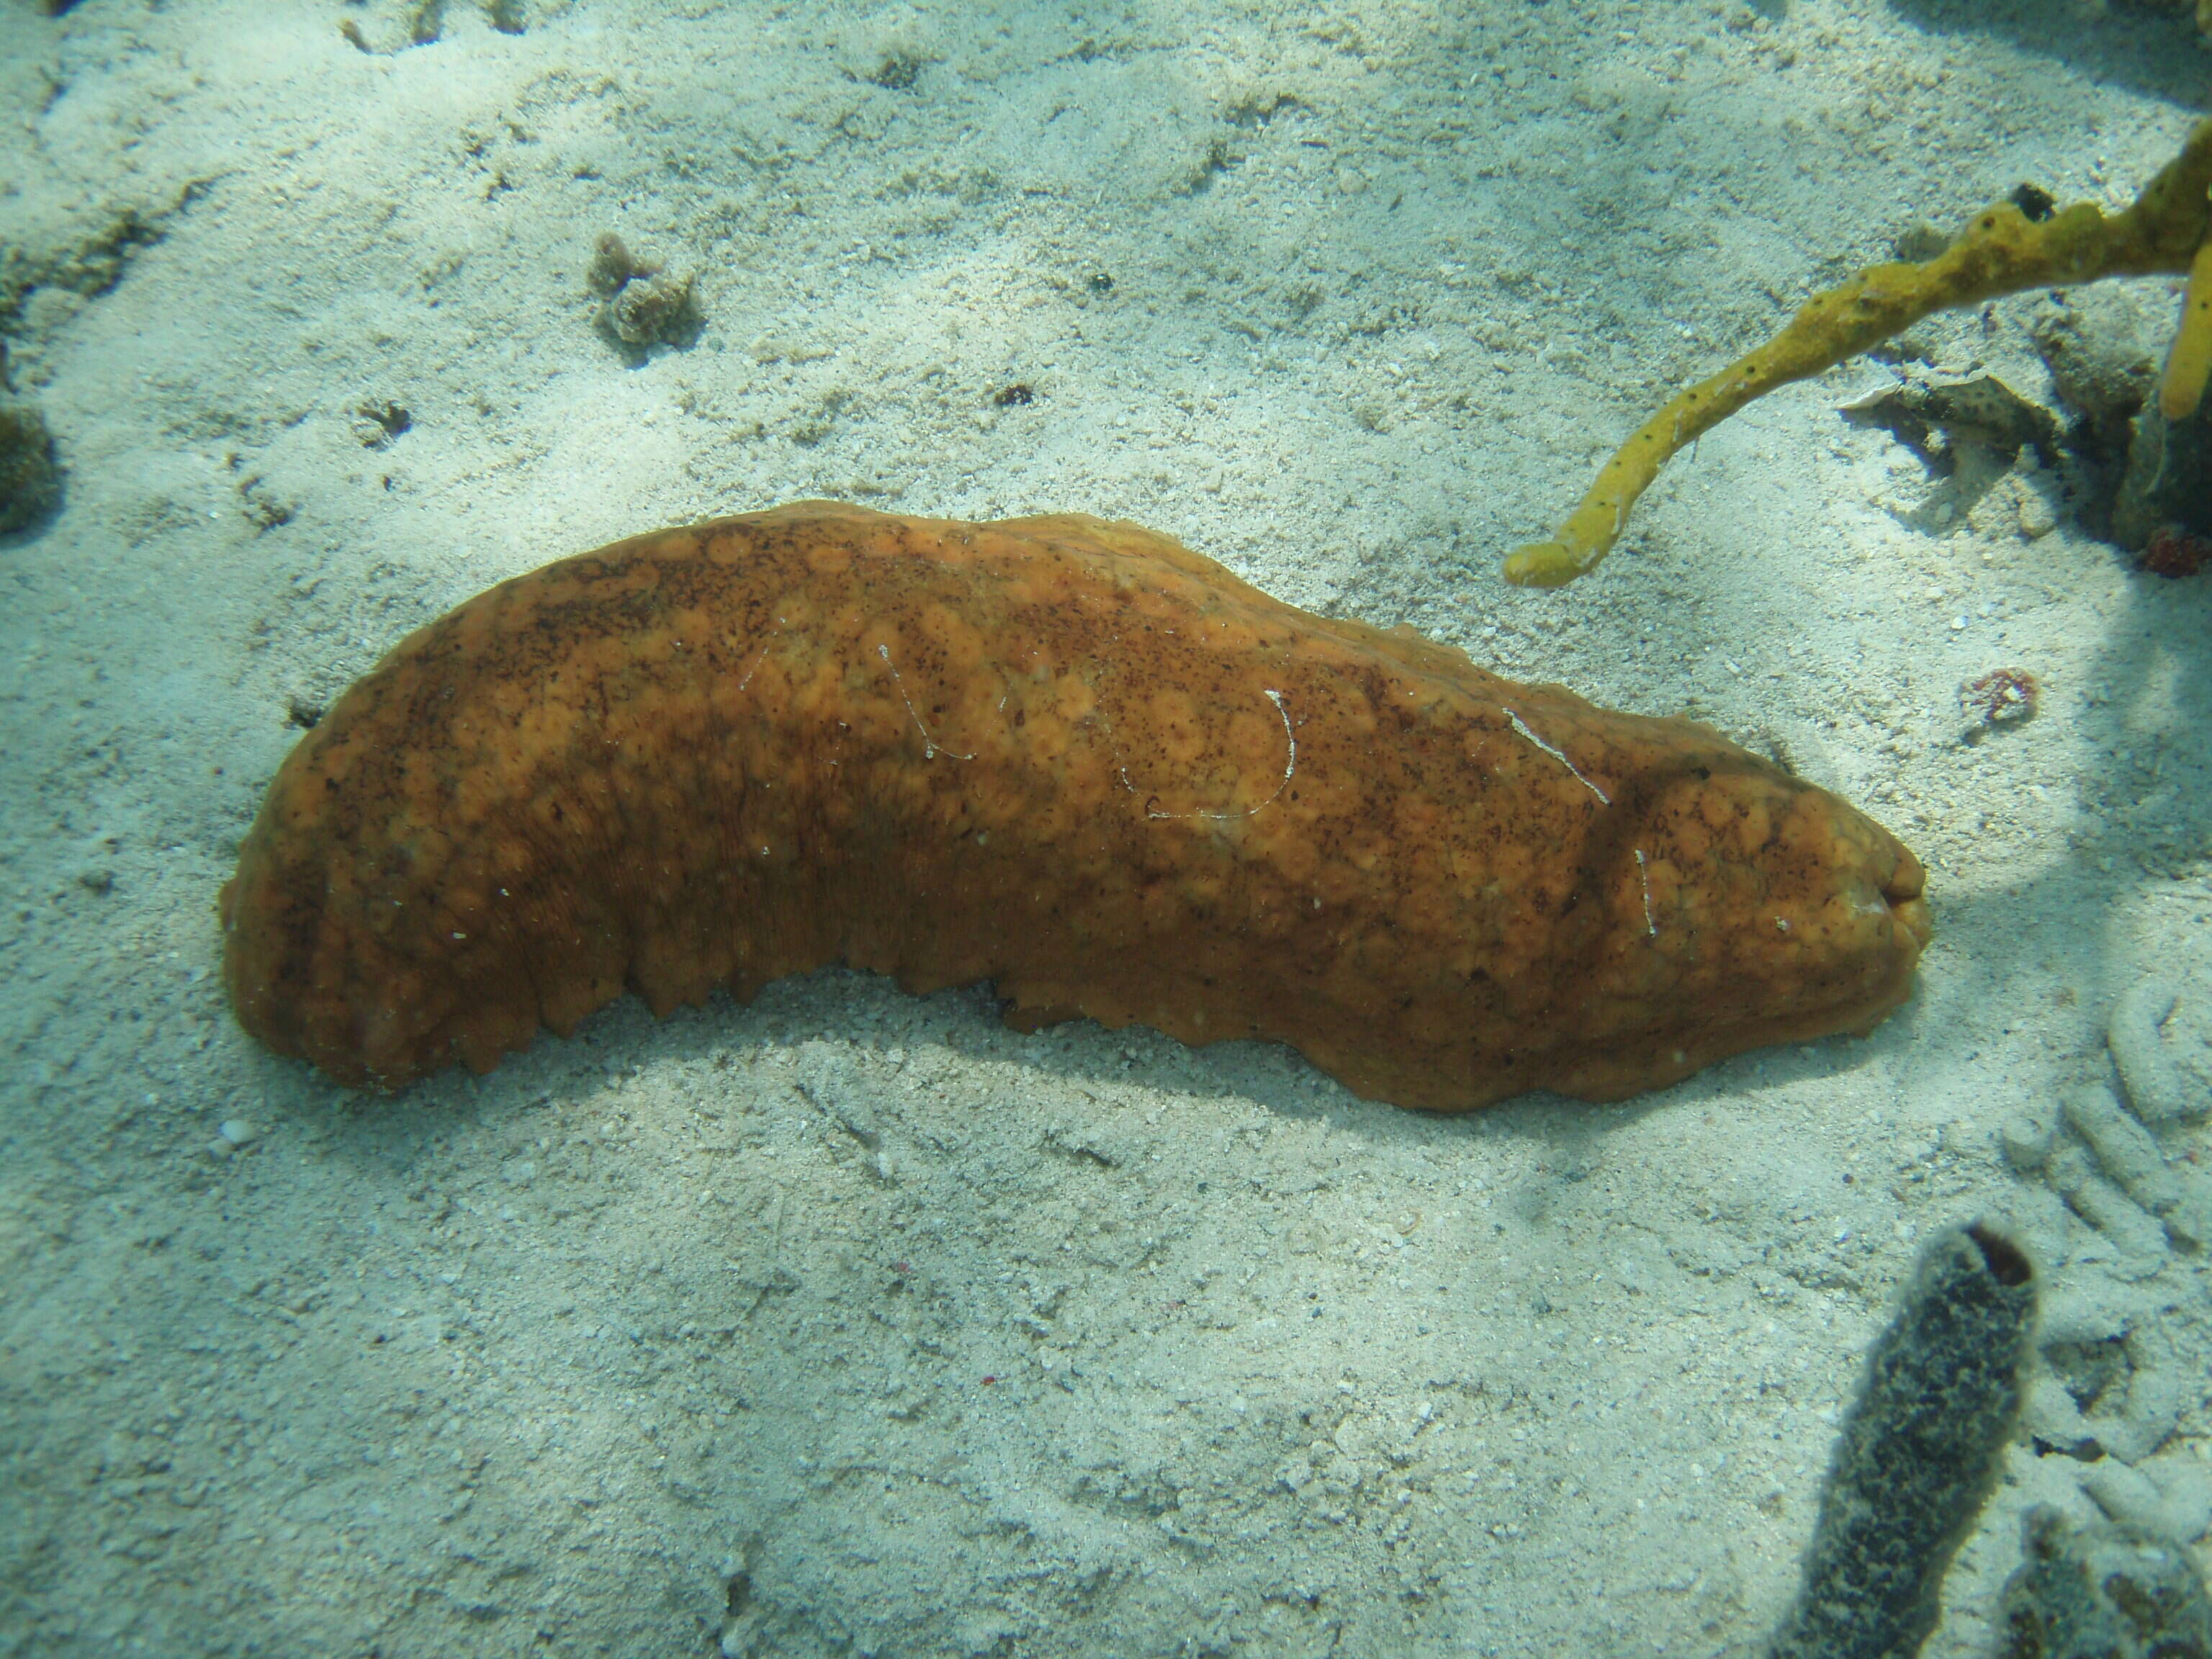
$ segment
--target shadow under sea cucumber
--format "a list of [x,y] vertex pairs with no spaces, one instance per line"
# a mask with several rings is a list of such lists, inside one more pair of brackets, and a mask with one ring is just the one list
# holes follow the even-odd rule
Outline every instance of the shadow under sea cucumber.
[[1928,930],[1918,861],[1891,836],[1843,802],[1692,723],[1602,711],[1559,687],[1509,683],[1423,637],[1300,612],[1154,532],[1073,514],[981,525],[893,516],[819,501],[638,538],[501,583],[403,641],[304,738],[277,774],[222,898],[228,989],[248,1031],[346,1082],[396,1085],[458,1061],[480,1070],[633,989],[657,1012],[835,962],[890,975],[915,992],[991,980],[1018,1026],[1079,1017],[1152,1025],[1187,1043],[1255,1037],[1288,1042],[1356,1091],[1412,1106],[1462,1111],[1535,1087],[1603,1100],[1664,1085],[1744,1048],[1872,1027],[1905,997]]

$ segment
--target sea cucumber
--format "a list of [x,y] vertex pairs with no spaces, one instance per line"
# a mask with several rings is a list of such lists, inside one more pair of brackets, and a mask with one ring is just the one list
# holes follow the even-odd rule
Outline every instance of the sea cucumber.
[[1602,1100],[1667,1084],[1747,1048],[1870,1028],[1905,998],[1928,929],[1917,860],[1856,810],[1695,724],[1602,711],[1560,688],[1501,680],[1445,645],[1289,608],[1164,536],[1077,514],[966,525],[812,502],[627,540],[499,584],[402,641],[305,736],[276,775],[222,899],[227,986],[246,1030],[346,1083],[396,1086],[459,1060],[479,1071],[634,989],[660,1015],[726,985],[742,1000],[776,977],[841,961],[921,992],[989,980],[1018,1027],[1073,1018],[1152,1025],[1189,1044],[1249,1037],[1285,1042],[1361,1095],[1458,1111],[1538,1087]]

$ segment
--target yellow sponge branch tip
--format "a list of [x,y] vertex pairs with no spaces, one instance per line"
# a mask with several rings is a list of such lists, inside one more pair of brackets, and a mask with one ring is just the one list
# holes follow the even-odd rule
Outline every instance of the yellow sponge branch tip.
[[2159,399],[2160,412],[2170,422],[2183,421],[2197,410],[2212,374],[2212,235],[2208,237],[2193,260],[2184,297],[2181,317],[2160,378]]
[[1778,336],[1717,374],[1678,394],[1636,431],[1601,469],[1583,501],[1551,539],[1518,548],[1504,562],[1506,580],[1522,586],[1560,586],[1597,567],[1620,534],[1632,505],[1672,456],[1726,416],[1777,386],[1814,375],[1894,335],[1926,315],[2039,287],[2079,283],[2124,275],[2191,273],[2182,319],[2161,382],[2160,405],[2172,419],[2195,408],[2212,373],[2212,120],[2206,120],[2125,211],[2108,217],[2094,204],[2077,204],[2038,221],[2008,200],[1984,209],[1945,251],[1923,264],[1878,264],[1808,301]]

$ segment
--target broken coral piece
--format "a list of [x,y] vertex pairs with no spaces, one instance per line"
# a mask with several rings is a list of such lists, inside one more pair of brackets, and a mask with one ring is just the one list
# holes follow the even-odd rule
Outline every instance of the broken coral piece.
[[1778,386],[1814,375],[1894,335],[1930,313],[1972,305],[2027,289],[2122,276],[2191,273],[2188,298],[2160,385],[2160,407],[2193,409],[2212,370],[2212,258],[2205,252],[2212,210],[2212,120],[2206,120],[2127,210],[2112,217],[2086,201],[2035,219],[2009,198],[1988,206],[1943,252],[1922,264],[1878,264],[1810,300],[1779,334],[1720,373],[1677,394],[1623,443],[1553,539],[1516,549],[1504,564],[1506,579],[1518,586],[1559,587],[1595,568],[1619,538],[1632,504],[1674,453],[1732,413]]
[[2032,447],[2046,465],[2057,460],[2060,435],[2056,420],[2047,411],[2021,398],[1993,374],[1942,383],[1907,379],[1841,405],[1838,411],[1848,424],[1886,430],[1912,451],[1936,477],[1948,477],[1956,471],[1959,443],[1976,444],[2001,456],[2008,464],[2024,447]]
[[2008,666],[1988,672],[1962,684],[1960,694],[1962,708],[1978,728],[2020,723],[2032,718],[2039,708],[2041,686],[2036,677],[2024,667]]
[[50,518],[60,503],[64,475],[52,434],[37,405],[27,401],[0,399],[0,536],[30,528]]
[[605,301],[599,313],[601,327],[634,353],[656,343],[685,344],[696,334],[700,319],[692,276],[668,273],[659,261],[636,258],[618,234],[611,232],[599,235],[586,273],[586,287]]

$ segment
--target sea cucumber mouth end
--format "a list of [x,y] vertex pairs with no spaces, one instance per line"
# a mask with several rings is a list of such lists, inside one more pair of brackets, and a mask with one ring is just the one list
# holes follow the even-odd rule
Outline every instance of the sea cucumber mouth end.
[[1932,921],[1923,897],[1926,884],[1924,866],[1911,852],[1899,845],[1898,863],[1881,891],[1899,924],[1911,934],[1918,948],[1923,948],[1932,940]]
[[1916,897],[1892,902],[1892,913],[1899,925],[1911,935],[1918,948],[1923,949],[1932,941],[1933,929],[1932,919],[1924,902]]
[[1921,898],[1925,891],[1925,869],[1916,856],[1899,845],[1898,864],[1883,887],[1883,896],[1893,904]]

